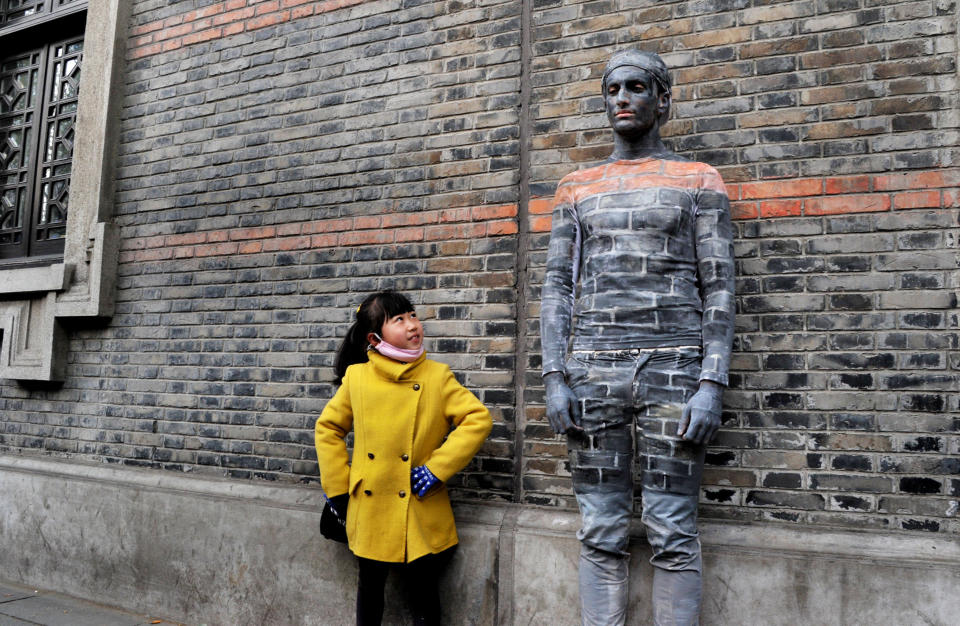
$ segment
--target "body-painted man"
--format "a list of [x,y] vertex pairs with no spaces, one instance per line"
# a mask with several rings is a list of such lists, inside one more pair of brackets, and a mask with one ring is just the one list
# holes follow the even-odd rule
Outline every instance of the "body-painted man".
[[654,566],[653,612],[657,626],[697,624],[701,594],[701,557],[696,514],[705,447],[719,427],[723,388],[727,385],[734,319],[732,230],[727,196],[720,176],[710,165],[688,161],[665,148],[658,131],[670,113],[671,83],[667,68],[657,54],[622,49],[610,58],[602,82],[607,116],[614,132],[614,152],[605,163],[564,176],[557,189],[541,311],[542,355],[548,419],[554,431],[567,433],[573,483],[582,517],[580,567],[581,616],[583,624],[623,624],[626,618],[629,526],[633,505],[634,456],[642,492],[643,515]]

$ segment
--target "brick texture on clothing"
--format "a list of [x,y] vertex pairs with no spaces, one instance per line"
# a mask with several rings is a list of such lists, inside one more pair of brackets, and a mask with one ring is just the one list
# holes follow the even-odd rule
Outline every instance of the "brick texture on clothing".
[[567,175],[559,184],[554,203],[553,226],[542,295],[543,372],[562,371],[568,337],[572,336],[574,350],[594,350],[692,345],[705,347],[703,378],[727,385],[734,317],[733,235],[726,192],[718,173],[710,165],[682,160],[646,159],[603,164]]

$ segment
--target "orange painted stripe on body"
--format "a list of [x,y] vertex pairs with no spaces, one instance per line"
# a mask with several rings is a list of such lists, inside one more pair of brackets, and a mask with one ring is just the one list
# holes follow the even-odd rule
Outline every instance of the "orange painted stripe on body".
[[[832,215],[900,210],[951,208],[960,207],[960,168],[945,168],[937,170],[746,182],[726,184],[725,189],[731,200],[731,216],[735,220]],[[624,174],[626,170],[622,163],[615,168],[600,166],[568,175],[564,179],[580,198],[585,194],[609,191],[610,187],[594,187],[599,181],[609,186],[610,181],[599,175],[601,171]],[[531,232],[550,232],[550,217],[545,207],[554,205],[550,197],[531,199],[531,214],[542,215],[529,221]],[[620,178],[624,189],[637,189],[655,185],[658,180],[662,186],[678,187],[674,184],[664,184],[665,179],[655,173],[632,180]],[[711,187],[720,190],[719,178],[708,175],[704,178],[713,181]],[[677,169],[685,172],[682,161]]]

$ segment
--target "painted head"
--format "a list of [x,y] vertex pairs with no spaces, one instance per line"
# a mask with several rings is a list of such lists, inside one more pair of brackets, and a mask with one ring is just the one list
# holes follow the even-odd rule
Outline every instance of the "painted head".
[[658,132],[660,127],[667,122],[671,105],[672,85],[668,69],[661,57],[655,53],[633,49],[623,49],[614,53],[609,60],[603,74],[602,85],[607,116],[615,133],[628,137],[633,137],[654,131]]
[[334,367],[338,385],[350,365],[367,361],[366,349],[383,344],[385,354],[387,346],[404,351],[420,352],[423,344],[423,329],[412,304],[406,296],[393,291],[383,291],[367,296],[356,310],[356,319],[349,329],[336,355]]

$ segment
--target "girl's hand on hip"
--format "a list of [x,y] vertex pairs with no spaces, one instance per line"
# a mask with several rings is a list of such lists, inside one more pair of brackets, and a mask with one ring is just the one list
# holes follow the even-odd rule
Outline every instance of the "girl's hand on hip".
[[418,497],[422,497],[433,488],[441,484],[441,481],[424,465],[411,469],[411,481],[412,489]]

